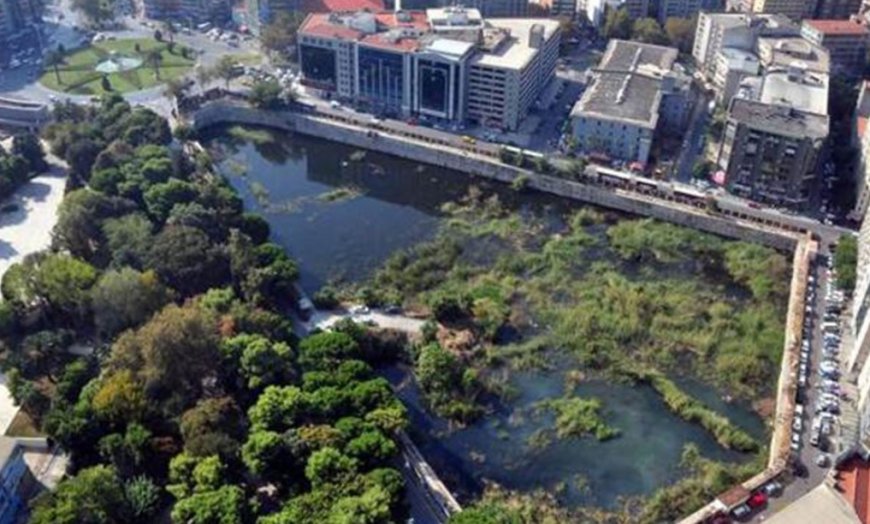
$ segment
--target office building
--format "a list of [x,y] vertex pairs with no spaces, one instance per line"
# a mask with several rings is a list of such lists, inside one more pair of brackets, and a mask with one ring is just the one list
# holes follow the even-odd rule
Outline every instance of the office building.
[[528,15],[528,8],[529,0],[466,0],[459,2],[452,0],[394,0],[391,3],[392,7],[407,10],[424,10],[433,8],[437,8],[459,6],[469,9],[475,9],[480,12],[484,18],[503,17],[520,17]]
[[511,18],[487,20],[477,10],[451,7],[416,11],[309,15],[299,30],[299,51],[303,84],[312,90],[359,105],[372,111],[401,116],[424,115],[447,120],[472,120],[491,127],[516,129],[542,90],[554,77],[559,45],[559,24],[556,20],[516,19]]
[[231,4],[230,0],[144,0],[143,5],[144,13],[147,18],[158,20],[170,20],[189,27],[206,22],[222,25],[230,21],[232,17]]
[[801,27],[801,36],[808,41],[827,50],[830,56],[831,68],[832,72],[852,76],[859,76],[865,67],[870,39],[870,31],[865,24],[856,20],[805,20]]
[[579,150],[590,155],[647,164],[656,132],[661,129],[679,132],[685,124],[692,94],[690,79],[676,63],[678,51],[672,48],[614,39],[610,41],[590,84],[571,112],[572,130]]
[[725,184],[729,191],[740,196],[773,205],[801,209],[807,205],[816,186],[820,156],[828,135],[829,121],[827,114],[828,75],[807,72],[801,64],[792,64],[789,68],[769,70],[761,79],[760,92],[755,93],[755,98],[734,97],[731,102],[718,156],[718,165],[725,173]]
[[380,12],[386,9],[384,0],[243,0],[244,4],[245,21],[251,31],[255,34],[259,34],[263,26],[269,23],[274,17],[283,12],[295,14],[299,16],[315,13],[350,13],[360,11]]
[[784,17],[777,15],[762,15],[739,13],[709,13],[703,12],[699,15],[692,55],[697,66],[709,80],[713,79],[716,71],[718,56],[722,49],[727,48],[754,52],[759,37],[776,37],[799,36],[800,28]]

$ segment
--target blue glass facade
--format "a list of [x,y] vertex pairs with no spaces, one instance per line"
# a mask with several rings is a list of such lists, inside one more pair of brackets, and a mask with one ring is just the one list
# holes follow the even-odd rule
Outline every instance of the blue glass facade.
[[400,111],[403,105],[404,91],[405,63],[403,55],[360,46],[358,54],[359,96],[361,100],[370,104],[375,107],[395,111]]

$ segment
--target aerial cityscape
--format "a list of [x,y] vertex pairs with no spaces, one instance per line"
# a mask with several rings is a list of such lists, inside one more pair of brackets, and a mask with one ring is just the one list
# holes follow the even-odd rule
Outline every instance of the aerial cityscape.
[[845,0],[0,0],[0,524],[558,524],[870,523],[870,2]]

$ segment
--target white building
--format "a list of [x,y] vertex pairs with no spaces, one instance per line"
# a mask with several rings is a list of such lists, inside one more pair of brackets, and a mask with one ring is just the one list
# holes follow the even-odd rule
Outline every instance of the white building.
[[713,83],[717,89],[717,102],[727,104],[736,93],[741,82],[745,77],[758,75],[760,70],[760,61],[754,53],[733,47],[725,47],[717,53],[713,78]]

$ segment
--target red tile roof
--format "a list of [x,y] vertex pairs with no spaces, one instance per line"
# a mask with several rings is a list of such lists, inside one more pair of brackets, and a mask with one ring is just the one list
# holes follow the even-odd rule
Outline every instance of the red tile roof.
[[377,14],[376,16],[378,23],[390,27],[411,27],[422,30],[429,30],[429,25],[428,20],[425,12],[421,11],[407,11],[402,14],[410,17],[410,20],[406,21],[399,21],[395,13],[393,12],[382,12]]
[[355,29],[339,24],[335,24],[330,22],[327,14],[311,14],[304,21],[298,32],[308,36],[349,40],[357,40],[364,34]]
[[863,136],[866,130],[868,117],[860,116],[857,119],[857,134],[859,138]]
[[304,0],[302,8],[304,12],[311,13],[350,12],[366,9],[372,11],[382,11],[386,9],[384,0]]
[[864,24],[849,20],[806,20],[803,22],[821,33],[828,35],[860,35],[868,33],[868,29]]

